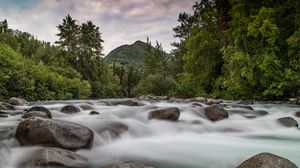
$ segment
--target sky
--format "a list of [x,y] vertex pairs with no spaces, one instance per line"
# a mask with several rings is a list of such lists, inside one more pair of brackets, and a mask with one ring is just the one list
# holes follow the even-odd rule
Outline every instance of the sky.
[[0,0],[0,21],[7,19],[10,28],[20,30],[32,34],[41,40],[52,42],[52,43],[58,39],[56,35],[58,31],[56,26],[62,23],[62,19],[68,14],[74,19],[81,23],[91,20],[95,24],[100,28],[104,42],[104,54],[108,54],[112,50],[117,47],[124,44],[131,44],[138,40],[145,41],[148,36],[152,42],[159,41],[165,49],[168,53],[173,47],[169,44],[174,41],[172,28],[179,24],[177,19],[180,12],[191,12],[195,0]]

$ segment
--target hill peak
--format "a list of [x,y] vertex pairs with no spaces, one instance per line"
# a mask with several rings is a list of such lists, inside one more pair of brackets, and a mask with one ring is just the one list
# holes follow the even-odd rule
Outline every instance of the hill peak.
[[142,66],[144,62],[145,53],[145,49],[146,43],[142,41],[138,40],[132,44],[128,45],[126,44],[118,47],[110,52],[105,58],[108,62],[113,63],[113,62],[125,64],[129,64],[133,65]]

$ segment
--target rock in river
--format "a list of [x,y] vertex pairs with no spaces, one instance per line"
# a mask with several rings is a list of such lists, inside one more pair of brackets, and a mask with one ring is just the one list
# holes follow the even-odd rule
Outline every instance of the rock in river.
[[175,107],[171,107],[171,108],[160,109],[151,111],[149,112],[148,119],[157,119],[164,120],[177,121],[180,115],[180,111],[179,109]]
[[204,112],[207,118],[212,121],[218,121],[229,117],[229,116],[228,112],[224,109],[222,105],[215,104],[210,106],[209,106],[205,108],[204,107]]
[[102,168],[153,168],[155,167],[146,166],[142,163],[138,162],[123,162],[125,163],[118,164],[114,164],[101,167]]
[[85,103],[81,104],[79,104],[80,108],[84,110],[94,110],[95,109],[92,105]]
[[69,114],[77,113],[81,111],[80,107],[76,105],[68,105],[64,106],[61,110],[61,112]]
[[96,129],[96,131],[100,134],[105,133],[103,132],[108,132],[112,138],[116,138],[120,136],[120,135],[128,130],[128,126],[127,125],[122,123],[118,121],[105,121],[102,126]]
[[59,167],[76,168],[84,168],[88,167],[87,159],[78,154],[74,152],[62,149],[56,148],[42,148],[34,152],[33,158],[30,159],[24,163],[22,167],[26,168],[39,167],[46,167],[55,168]]
[[270,153],[260,153],[248,159],[239,165],[237,168],[298,168],[296,165],[287,159],[281,157]]
[[30,104],[24,99],[13,97],[11,97],[8,101],[9,104],[17,106],[22,106]]
[[298,127],[298,123],[297,122],[294,118],[290,117],[282,117],[284,118],[279,118],[277,121],[282,125],[286,127]]
[[254,101],[253,100],[243,100],[237,103],[238,104],[250,105],[254,104]]
[[47,117],[48,118],[52,118],[52,115],[49,109],[45,107],[41,106],[33,106],[35,107],[31,107],[31,108],[27,110],[27,112],[36,111],[42,112],[46,113]]
[[82,148],[88,148],[92,146],[93,140],[93,132],[88,128],[84,126],[74,123],[66,121],[52,119],[48,119],[39,117],[32,117],[26,119],[19,123],[16,132],[16,137],[21,144],[22,145],[39,145],[51,147],[58,147],[60,148],[74,150]]
[[126,100],[121,100],[105,101],[105,102],[107,105],[112,106],[122,105],[127,106],[141,106],[142,104],[138,101],[130,99]]
[[34,117],[38,117],[49,118],[47,114],[48,113],[46,113],[42,111],[28,111],[30,112],[27,112],[21,117],[25,119],[25,118]]

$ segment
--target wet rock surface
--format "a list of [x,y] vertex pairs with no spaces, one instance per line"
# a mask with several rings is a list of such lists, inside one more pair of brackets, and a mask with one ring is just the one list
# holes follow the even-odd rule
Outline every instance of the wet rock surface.
[[100,115],[100,113],[96,111],[92,111],[88,114],[93,115]]
[[44,112],[45,113],[47,117],[45,118],[52,118],[52,116],[51,112],[48,108],[41,106],[34,106],[32,107],[26,111],[28,112],[35,111]]
[[250,105],[254,104],[254,101],[252,100],[243,100],[237,103],[237,104]]
[[67,105],[63,107],[62,108],[60,111],[67,114],[79,113],[81,110],[79,106],[75,105]]
[[86,103],[84,104],[79,104],[79,107],[83,110],[95,110],[95,108],[91,105]]
[[23,99],[15,97],[11,97],[7,102],[12,105],[19,106],[24,106],[30,104],[24,99]]
[[65,149],[69,149],[73,150],[83,148],[87,148],[91,147],[93,140],[93,132],[88,128],[84,126],[74,123],[60,120],[48,119],[37,117],[28,118],[21,122],[19,124],[16,131],[16,137],[22,145],[39,145],[51,147],[57,147]]
[[47,115],[48,114],[42,111],[30,111],[26,113],[21,117],[25,119],[31,117],[38,117],[49,118],[49,116]]
[[103,101],[109,106],[115,106],[119,105],[130,106],[142,106],[142,105],[139,101],[130,99],[126,100],[117,100],[107,101]]
[[276,121],[279,121],[277,122],[286,127],[298,127],[298,123],[294,118],[290,117],[282,117],[284,118],[280,118]]
[[211,105],[209,106],[204,108],[204,113],[209,120],[213,121],[217,121],[225,119],[229,117],[229,116],[228,112],[224,109],[222,105]]
[[56,148],[43,148],[36,151],[35,151],[33,155],[34,157],[27,161],[28,162],[23,163],[21,167],[25,168],[40,167],[59,168],[57,167],[70,168],[85,168],[89,167],[88,164],[87,159],[78,154],[74,152],[62,149]]
[[289,160],[279,156],[269,153],[260,153],[246,160],[237,167],[238,168],[298,168],[296,165]]
[[113,121],[107,121],[103,123],[102,126],[97,129],[97,132],[101,134],[106,132],[109,133],[112,138],[116,138],[120,136],[120,135],[128,130],[128,126],[127,125],[122,123],[123,122]]
[[145,166],[143,163],[139,162],[123,162],[125,163],[117,164],[113,164],[101,167],[102,168],[153,168],[155,167],[149,166]]
[[160,109],[151,111],[149,112],[148,119],[157,119],[162,120],[177,121],[180,115],[180,111],[179,109],[175,107],[171,107],[171,108]]

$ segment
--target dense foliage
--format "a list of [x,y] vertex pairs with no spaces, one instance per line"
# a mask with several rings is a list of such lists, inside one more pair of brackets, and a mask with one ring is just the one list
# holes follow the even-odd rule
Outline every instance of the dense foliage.
[[154,47],[148,38],[146,43],[138,41],[132,45],[124,45],[111,52],[105,60],[102,56],[103,42],[99,28],[90,21],[81,24],[70,16],[66,16],[61,24],[57,26],[59,39],[55,45],[37,40],[31,35],[27,33],[10,29],[6,20],[0,22],[0,56],[1,60],[0,83],[0,99],[4,99],[10,96],[17,96],[26,98],[30,100],[121,97],[131,97],[145,94],[168,95],[181,97],[208,96],[235,99],[277,99],[300,96],[300,1],[296,0],[279,1],[271,0],[201,0],[193,5],[193,13],[182,12],[178,16],[178,26],[173,28],[176,41],[172,43],[174,49],[168,55],[157,41]]
[[180,39],[180,43],[173,43],[176,48],[173,52],[174,57],[177,62],[174,61],[175,66],[183,67],[183,71],[176,74],[178,83],[177,91],[177,95],[197,96],[210,95],[221,97],[237,99],[245,98],[264,99],[275,99],[283,97],[296,96],[300,96],[299,69],[299,34],[300,2],[296,0],[290,0],[286,2],[270,0],[259,0],[255,1],[245,0],[202,0],[200,3],[196,2],[193,8],[194,14],[181,13],[178,20],[180,24],[174,28],[175,36]]

